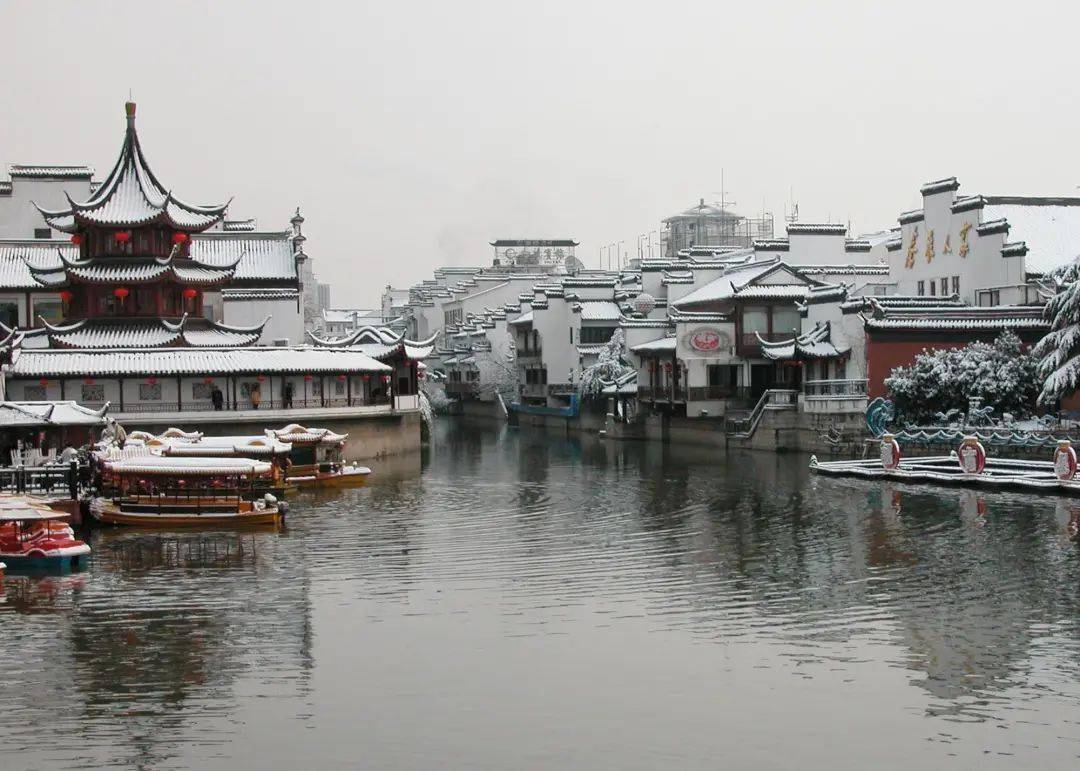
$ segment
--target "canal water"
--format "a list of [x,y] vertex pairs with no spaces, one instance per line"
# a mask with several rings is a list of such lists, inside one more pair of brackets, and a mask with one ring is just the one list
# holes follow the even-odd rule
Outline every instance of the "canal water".
[[366,489],[296,495],[286,531],[171,533],[100,530],[90,533],[94,554],[89,569],[69,576],[6,579],[0,592],[0,766],[4,769],[355,769],[783,769],[1080,768],[1080,546],[1069,536],[1070,507],[1055,499],[811,477],[804,456],[703,452],[446,423],[429,453],[373,464],[377,473]]

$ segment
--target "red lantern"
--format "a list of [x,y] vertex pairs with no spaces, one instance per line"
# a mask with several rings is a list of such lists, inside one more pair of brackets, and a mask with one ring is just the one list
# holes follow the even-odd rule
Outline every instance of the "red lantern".
[[74,297],[74,293],[68,290],[64,290],[59,293],[61,299],[64,304],[69,304]]
[[390,376],[388,375],[384,375],[383,374],[382,379],[384,383],[389,383],[390,381]]
[[337,377],[338,382],[339,381],[345,381],[347,376],[343,374],[339,374]]
[[208,385],[213,383],[215,378],[208,376],[203,378],[203,382]]
[[672,371],[672,365],[670,362],[666,362],[664,366],[666,372],[669,373]]
[[182,293],[184,298],[187,300],[191,300],[195,298],[198,294],[197,290],[192,288],[185,288]]
[[114,234],[114,238],[117,243],[124,244],[128,243],[131,239],[131,231],[118,231]]
[[95,380],[91,377],[86,377],[88,378],[84,378],[84,384],[89,385],[93,385]]
[[257,379],[260,383],[264,381],[265,380],[265,376],[261,374],[260,373],[257,377]]
[[172,243],[178,245],[183,244],[187,242],[189,238],[187,234],[180,232],[175,232],[172,237]]
[[157,384],[157,379],[155,376],[151,376],[147,378],[147,380],[148,384],[153,385]]
[[70,240],[72,244],[77,246],[82,243],[82,236],[79,234],[75,234],[71,236]]
[[119,299],[122,303],[125,299],[130,293],[130,290],[125,287],[119,287],[113,290],[114,296]]
[[363,379],[365,382],[370,381],[370,375],[368,374],[364,374],[363,377]]
[[44,387],[48,385],[49,383],[48,379],[42,377],[39,381],[39,385],[43,386]]
[[309,374],[303,376],[305,381],[309,381],[313,380],[313,376]]

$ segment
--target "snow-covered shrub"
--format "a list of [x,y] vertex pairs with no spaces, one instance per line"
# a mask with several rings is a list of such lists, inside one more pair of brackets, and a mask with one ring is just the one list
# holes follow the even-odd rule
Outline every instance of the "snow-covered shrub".
[[995,417],[1007,412],[1015,416],[1027,417],[1033,414],[1042,385],[1036,357],[1025,349],[1020,339],[1013,331],[1005,330],[993,343],[975,342],[961,348],[924,350],[911,365],[895,368],[884,383],[902,421],[922,423],[934,422],[934,415],[956,409],[966,415],[969,397],[981,397],[983,407],[992,407]]
[[617,329],[609,340],[599,352],[597,362],[583,370],[580,383],[580,392],[584,397],[599,395],[605,386],[635,369],[625,362],[623,354],[625,344],[622,329]]

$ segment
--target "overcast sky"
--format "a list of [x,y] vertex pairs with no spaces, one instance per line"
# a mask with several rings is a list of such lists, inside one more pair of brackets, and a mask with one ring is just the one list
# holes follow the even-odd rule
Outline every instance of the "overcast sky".
[[232,197],[231,217],[257,217],[262,228],[282,229],[297,204],[307,217],[308,250],[337,307],[374,305],[384,285],[409,286],[440,265],[489,265],[492,238],[577,238],[582,261],[598,267],[600,245],[620,240],[633,256],[638,236],[699,199],[719,200],[721,183],[742,214],[771,210],[780,223],[792,194],[804,221],[851,221],[858,232],[891,227],[900,211],[917,206],[920,183],[956,174],[966,193],[1074,195],[1080,176],[1075,166],[1078,117],[1076,37],[1080,13],[1077,2],[771,2],[571,2],[367,1],[55,2],[0,0],[0,29],[4,30],[4,76],[0,81],[0,163],[90,163],[104,176],[119,151],[129,88],[138,102],[140,136],[154,170],[179,196],[200,204]]

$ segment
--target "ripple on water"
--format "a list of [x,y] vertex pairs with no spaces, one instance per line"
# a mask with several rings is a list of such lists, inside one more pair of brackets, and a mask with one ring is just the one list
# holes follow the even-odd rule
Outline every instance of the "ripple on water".
[[[347,654],[343,629],[359,624],[366,645],[418,656],[443,677],[462,669],[456,688],[473,688],[528,646],[574,651],[572,659],[533,657],[528,667],[562,688],[585,678],[587,699],[605,689],[624,696],[605,707],[615,722],[632,726],[638,713],[629,704],[658,699],[671,687],[695,712],[669,728],[683,766],[714,755],[693,722],[714,698],[697,669],[707,665],[725,678],[725,692],[753,702],[762,683],[786,703],[813,687],[816,698],[837,698],[853,712],[933,720],[926,742],[975,751],[979,735],[957,725],[997,724],[1037,736],[1074,731],[1080,702],[1079,556],[1052,501],[808,477],[803,458],[751,454],[706,458],[645,444],[608,445],[460,430],[445,434],[419,474],[380,472],[365,489],[297,495],[287,529],[281,532],[215,533],[94,532],[92,567],[78,576],[7,580],[0,596],[0,657],[17,662],[0,693],[0,750],[26,753],[41,767],[229,765],[261,719],[275,726],[297,721],[331,745],[354,737],[326,733],[336,708],[319,673]],[[422,712],[423,684],[389,687],[378,671],[351,661],[333,677],[354,684],[372,704]],[[582,720],[568,701],[556,709],[536,693],[531,701],[500,704],[508,719],[541,710],[557,733]],[[626,657],[638,662],[639,685],[603,675]],[[460,759],[476,757],[465,715],[457,725]],[[361,734],[390,761],[396,746],[383,724],[383,735]],[[588,673],[565,678],[577,658],[594,662]],[[668,673],[659,689],[649,671],[656,666]],[[629,768],[647,755],[624,757]]]

